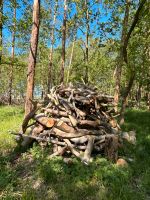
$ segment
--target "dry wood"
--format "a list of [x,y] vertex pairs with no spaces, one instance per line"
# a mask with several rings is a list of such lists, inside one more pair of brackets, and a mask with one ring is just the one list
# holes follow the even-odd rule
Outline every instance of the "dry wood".
[[42,110],[46,111],[46,112],[51,114],[54,115],[58,116],[67,117],[68,116],[67,112],[59,111],[60,110],[55,110],[48,108],[49,109],[43,108]]
[[32,102],[33,106],[32,110],[26,115],[24,119],[22,124],[22,128],[21,132],[25,133],[25,132],[27,128],[28,122],[29,124],[30,119],[32,119],[39,108],[38,106],[38,102],[33,102],[31,99],[30,101]]
[[47,126],[45,127],[50,128],[54,126],[55,122],[56,121],[52,118],[49,118],[45,116],[42,114],[34,116],[34,119],[38,122],[44,126]]
[[[53,153],[48,157],[51,158],[58,155],[68,154],[69,156],[72,154],[81,160],[83,163],[88,164],[92,158],[92,153],[94,149],[97,154],[105,151],[105,154],[109,159],[113,161],[117,159],[117,152],[119,145],[119,138],[121,134],[117,134],[120,132],[120,128],[116,120],[113,118],[112,113],[115,114],[113,108],[112,110],[113,97],[97,93],[96,89],[92,89],[88,86],[79,84],[76,87],[70,84],[67,88],[63,85],[52,88],[46,98],[41,109],[40,108],[41,113],[37,114],[37,109],[36,104],[33,110],[27,115],[23,122],[22,127],[23,130],[19,136],[24,141],[20,144],[25,147],[27,145],[36,140],[42,147],[50,143],[53,150]],[[32,124],[29,124],[30,119],[34,120]]]
[[79,123],[79,125],[88,126],[89,127],[90,126],[94,128],[97,128],[100,124],[100,120],[93,121],[89,120],[81,120],[77,123]]
[[81,159],[82,159],[82,158],[79,152],[75,150],[73,146],[69,140],[68,139],[64,139],[64,140],[68,146],[71,152],[77,157]]
[[57,122],[55,126],[57,128],[62,131],[66,132],[67,133],[72,133],[70,132],[74,133],[75,131],[75,129],[73,127],[69,126],[64,122],[61,120]]
[[99,135],[100,133],[100,131],[96,131],[96,130],[89,131],[85,129],[78,129],[78,132],[70,133],[65,132],[60,130],[59,129],[54,127],[51,131],[51,134],[61,138],[65,138],[68,139],[72,138],[76,138],[88,135]]
[[83,162],[88,164],[89,160],[90,162],[91,154],[93,149],[94,141],[94,137],[93,136],[89,136],[88,139],[88,143],[86,149],[84,153]]
[[115,136],[107,137],[105,139],[105,154],[109,160],[114,161],[112,162],[116,162],[118,157],[118,146],[119,144],[118,137],[114,135]]
[[45,127],[40,124],[35,124],[34,128],[32,130],[32,135],[35,136],[39,135],[44,129],[44,128]]
[[87,140],[87,136],[81,136],[83,137],[73,138],[69,140],[73,142],[76,144],[82,144],[86,142],[87,142],[88,138]]
[[62,156],[65,152],[67,150],[67,146],[61,148],[58,148],[60,149],[49,156],[48,155],[48,159],[50,159],[56,156],[61,155]]

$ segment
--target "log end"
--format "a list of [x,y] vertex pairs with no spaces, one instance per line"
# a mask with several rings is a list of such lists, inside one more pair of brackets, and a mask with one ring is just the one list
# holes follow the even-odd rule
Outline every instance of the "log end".
[[128,165],[127,161],[121,158],[117,160],[116,165],[120,167],[128,167]]

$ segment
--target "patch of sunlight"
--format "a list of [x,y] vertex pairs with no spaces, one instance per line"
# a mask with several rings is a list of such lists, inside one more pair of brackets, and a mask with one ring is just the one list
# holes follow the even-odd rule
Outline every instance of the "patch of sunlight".
[[150,141],[150,135],[147,135],[146,137],[147,138],[145,139]]

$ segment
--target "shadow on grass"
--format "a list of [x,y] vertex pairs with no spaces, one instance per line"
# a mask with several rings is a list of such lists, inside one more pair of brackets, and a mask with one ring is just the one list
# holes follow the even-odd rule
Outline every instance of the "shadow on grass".
[[[62,159],[58,157],[51,160],[47,160],[47,155],[45,152],[39,154],[40,150],[35,148],[36,149],[32,149],[32,154],[36,160],[36,171],[39,177],[43,180],[47,187],[47,191],[45,193],[45,199],[64,199],[68,200],[89,199],[94,200],[109,199],[126,199],[126,197],[132,195],[132,191],[127,187],[128,180],[130,176],[130,169],[120,169],[105,159],[100,157],[95,159],[94,162],[87,166],[75,159],[73,159],[73,163],[69,165],[65,164]],[[35,194],[38,193],[34,189]],[[51,195],[49,191],[53,191]],[[50,196],[53,194],[55,196]],[[118,197],[116,198],[116,194]]]
[[143,192],[144,195],[145,193],[145,199],[150,199],[150,189],[149,191],[150,185],[150,113],[149,111],[141,110],[128,110],[126,113],[125,122],[126,122],[123,127],[124,130],[133,130],[133,128],[136,132],[137,139],[137,143],[136,147],[131,149],[131,148],[128,149],[128,153],[135,158],[135,162],[131,165],[132,169],[132,181],[137,191]]
[[[65,164],[61,158],[57,157],[50,160],[47,158],[49,154],[49,149],[43,151],[39,146],[35,146],[26,153],[19,155],[18,158],[13,160],[13,155],[17,155],[17,149],[11,154],[3,160],[2,169],[1,173],[3,178],[0,183],[2,186],[1,190],[4,194],[2,199],[15,199],[32,200],[41,199],[46,200],[50,199],[65,200],[108,200],[142,200],[149,199],[150,171],[149,167],[150,165],[150,126],[149,122],[150,118],[150,112],[131,110],[126,112],[126,122],[122,129],[127,130],[131,130],[135,129],[137,133],[137,143],[136,147],[131,147],[125,150],[124,154],[128,155],[134,158],[134,162],[130,164],[128,168],[119,168],[109,162],[105,158],[99,157],[95,158],[93,162],[88,166],[73,158],[73,163],[69,165]],[[19,149],[18,153],[20,153]]]

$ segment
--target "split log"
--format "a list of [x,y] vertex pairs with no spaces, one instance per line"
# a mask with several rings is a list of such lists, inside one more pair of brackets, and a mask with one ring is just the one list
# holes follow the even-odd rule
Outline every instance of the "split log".
[[49,128],[53,127],[55,123],[55,120],[53,118],[49,118],[47,117],[43,114],[39,114],[39,115],[34,116],[34,119],[41,124],[46,127]]

